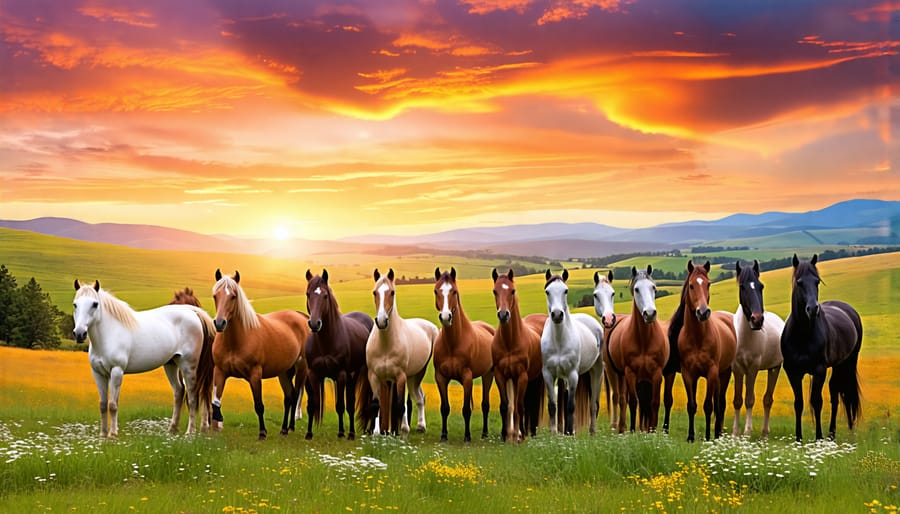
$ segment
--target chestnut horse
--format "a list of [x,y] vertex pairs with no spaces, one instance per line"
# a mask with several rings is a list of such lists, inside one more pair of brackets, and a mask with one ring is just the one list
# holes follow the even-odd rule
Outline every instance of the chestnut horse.
[[624,317],[609,334],[606,353],[609,376],[618,381],[619,399],[618,432],[624,433],[626,402],[630,408],[630,430],[634,432],[636,413],[639,407],[641,431],[654,432],[657,426],[663,371],[669,355],[669,347],[665,332],[658,318],[655,302],[656,286],[652,278],[652,266],[648,265],[646,271],[639,271],[633,266],[630,287],[633,298],[631,315]]
[[818,290],[821,279],[816,266],[818,258],[816,254],[808,261],[800,261],[795,253],[792,263],[793,267],[791,309],[781,337],[781,349],[784,359],[784,368],[794,394],[795,425],[796,441],[802,441],[801,418],[803,407],[802,382],[806,373],[812,376],[810,403],[814,415],[817,440],[822,438],[821,413],[823,403],[822,392],[828,367],[832,368],[829,386],[831,401],[831,413],[828,437],[834,439],[838,402],[843,403],[847,415],[848,427],[852,428],[861,411],[860,390],[857,367],[863,332],[860,316],[855,309],[845,302],[833,300],[818,303]]
[[[326,378],[333,380],[335,387],[335,406],[338,418],[338,438],[345,437],[344,412],[348,413],[348,440],[355,440],[355,407],[365,405],[367,409],[372,401],[372,391],[369,384],[366,360],[366,343],[373,326],[373,320],[369,315],[359,311],[342,314],[335,296],[328,282],[328,271],[323,269],[322,275],[314,275],[308,269],[305,276],[308,282],[306,294],[310,333],[306,341],[306,357],[308,362],[307,399],[308,425],[306,439],[311,439],[313,423],[320,424],[324,409],[324,382]],[[360,397],[360,402],[355,401],[358,393]],[[363,427],[366,432],[370,427]]]
[[441,272],[439,268],[435,268],[435,306],[438,311],[441,330],[435,343],[433,361],[435,372],[435,381],[440,395],[442,423],[441,442],[448,439],[447,420],[450,410],[448,395],[449,380],[455,380],[461,383],[463,388],[463,404],[462,411],[465,427],[464,441],[471,442],[470,422],[473,404],[472,391],[474,378],[482,377],[482,405],[483,422],[482,439],[488,436],[488,419],[490,407],[490,389],[493,381],[491,348],[494,331],[492,326],[482,321],[470,321],[463,310],[457,285],[455,267],[448,272]]
[[715,412],[715,438],[720,437],[723,427],[727,388],[730,380],[736,349],[736,338],[732,313],[724,311],[711,311],[709,307],[710,293],[709,260],[702,266],[696,266],[689,260],[687,264],[688,276],[683,285],[680,303],[670,322],[669,339],[677,338],[677,346],[680,359],[680,370],[686,393],[689,424],[687,442],[695,441],[694,418],[697,410],[696,391],[697,380],[704,377],[707,382],[704,410],[706,422],[706,440],[710,439],[712,416]]
[[409,419],[403,394],[408,390],[408,396],[415,399],[418,414],[417,431],[423,434],[426,430],[425,399],[421,384],[427,371],[438,330],[433,323],[421,318],[403,319],[398,312],[394,271],[391,267],[386,275],[381,275],[376,268],[373,274],[375,280],[373,295],[376,308],[375,326],[370,332],[366,345],[366,361],[368,369],[368,377],[373,395],[370,410],[368,405],[358,405],[359,425],[366,428],[374,416],[379,422],[375,427],[376,433],[387,433],[392,431],[390,425],[393,420],[400,418],[399,432],[405,439],[410,432]]
[[305,383],[307,367],[304,357],[304,344],[308,332],[306,315],[298,311],[284,310],[261,315],[256,313],[240,285],[240,274],[236,271],[233,277],[224,276],[217,268],[215,275],[216,280],[212,293],[216,308],[215,327],[217,333],[213,347],[214,379],[213,417],[218,429],[222,428],[221,400],[227,378],[232,377],[242,378],[249,383],[254,402],[254,410],[258,417],[260,441],[268,437],[264,421],[264,407],[262,399],[262,379],[278,377],[284,396],[284,414],[281,432],[282,436],[294,430],[294,412],[297,402],[297,390]]
[[761,437],[768,436],[770,425],[770,413],[773,402],[773,395],[783,361],[780,345],[780,341],[785,322],[777,315],[764,309],[763,294],[764,286],[760,279],[759,263],[755,259],[752,267],[747,266],[741,267],[740,262],[736,262],[736,270],[739,293],[739,305],[733,319],[737,340],[736,354],[733,368],[734,380],[734,419],[732,435],[739,436],[739,419],[743,401],[742,394],[746,377],[746,414],[743,435],[750,436],[752,431],[752,412],[755,402],[755,383],[758,372],[765,369],[767,376],[766,391],[763,398],[764,415]]
[[519,442],[529,431],[533,438],[539,425],[544,395],[544,386],[542,372],[541,337],[544,324],[548,316],[542,313],[530,314],[523,319],[520,313],[518,298],[514,281],[514,273],[511,268],[506,275],[499,275],[495,267],[492,272],[493,290],[499,325],[495,332],[491,348],[495,380],[500,394],[500,408],[502,423],[501,440]]

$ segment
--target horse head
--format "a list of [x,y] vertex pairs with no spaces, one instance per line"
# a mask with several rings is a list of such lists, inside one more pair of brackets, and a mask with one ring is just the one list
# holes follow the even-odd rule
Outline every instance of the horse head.
[[86,341],[89,326],[100,317],[101,310],[99,293],[100,289],[99,281],[95,280],[94,286],[86,285],[81,285],[76,278],[74,285],[76,292],[75,298],[73,303],[74,307],[73,317],[74,321],[74,327],[73,334],[77,343],[82,343]]
[[657,318],[657,311],[655,303],[656,293],[656,285],[652,278],[652,266],[648,265],[646,270],[637,271],[636,267],[632,267],[632,278],[630,287],[636,309],[640,313],[642,318],[645,323],[653,323]]
[[698,320],[702,322],[707,320],[711,315],[711,311],[709,307],[710,293],[710,281],[708,275],[710,268],[710,262],[708,261],[702,266],[696,266],[689,260],[687,264],[688,277],[685,285],[686,303],[695,315]]
[[494,285],[493,290],[498,319],[503,324],[508,323],[511,318],[511,312],[517,307],[517,301],[513,270],[509,269],[508,273],[504,275],[499,275],[495,267],[492,272],[492,276]]
[[334,302],[332,292],[328,284],[328,272],[324,268],[321,275],[314,275],[307,269],[306,276],[308,283],[306,294],[309,317],[308,325],[313,333],[319,332],[324,327],[324,318],[331,313],[332,305]]
[[183,291],[175,291],[174,296],[172,301],[170,301],[170,305],[175,305],[179,304],[184,305],[190,305],[198,307],[202,307],[201,306],[199,299],[195,296],[193,291],[191,288],[185,287]]
[[736,261],[736,271],[739,290],[739,300],[740,306],[752,330],[758,330],[762,329],[764,321],[764,315],[763,292],[764,286],[760,279],[759,263],[755,259],[752,267],[741,267],[740,261]]
[[435,306],[439,313],[439,320],[444,327],[450,327],[452,323],[453,317],[459,306],[459,296],[456,281],[456,272],[453,266],[449,272],[441,272],[439,268],[435,268],[435,284],[434,288],[435,298]]
[[817,319],[820,312],[820,306],[818,301],[819,287],[821,280],[816,266],[818,258],[815,253],[809,261],[801,261],[795,253],[792,260],[793,269],[792,310],[796,310],[803,309],[810,320],[813,321]]
[[395,296],[396,290],[393,282],[395,277],[393,269],[391,267],[387,275],[381,275],[376,267],[373,274],[375,282],[373,293],[376,310],[375,323],[378,328],[382,330],[387,329],[389,324],[389,320],[395,306]]
[[564,269],[561,275],[553,275],[549,269],[545,272],[545,293],[547,297],[547,302],[549,315],[554,324],[562,323],[568,311],[567,297],[568,289],[566,282],[569,276],[568,271]]
[[224,276],[218,268],[215,274],[216,283],[213,288],[212,294],[216,310],[216,314],[214,318],[214,325],[217,332],[224,332],[229,320],[233,317],[236,311],[238,302],[240,275],[238,271],[231,277]]
[[601,276],[599,272],[595,272],[594,277],[595,287],[593,293],[593,299],[596,315],[600,318],[604,328],[609,329],[615,325],[616,321],[616,316],[614,312],[614,301],[615,291],[612,283],[614,276],[611,269],[606,276]]

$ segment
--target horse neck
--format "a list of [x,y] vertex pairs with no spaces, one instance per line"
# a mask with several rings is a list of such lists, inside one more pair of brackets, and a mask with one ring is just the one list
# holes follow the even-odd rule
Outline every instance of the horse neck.
[[691,340],[702,341],[709,330],[712,322],[712,317],[704,322],[699,321],[691,310],[687,303],[685,303],[684,312],[684,319],[682,328],[682,332]]
[[455,319],[449,327],[443,326],[442,329],[454,340],[460,340],[464,331],[471,331],[471,322],[465,313],[461,303],[458,303]]
[[[244,341],[247,339],[248,335],[253,329],[247,327],[244,320],[239,313],[235,313],[228,324],[225,331],[221,333],[223,342],[226,347],[240,347],[245,345]],[[262,318],[258,313],[253,314],[261,322]]]
[[508,322],[499,324],[499,330],[508,346],[516,346],[520,336],[525,331],[524,323],[519,310],[518,303],[516,302],[510,307],[510,318]]
[[564,311],[563,320],[558,324],[550,321],[551,333],[555,342],[560,343],[564,341],[563,335],[570,332],[574,329],[574,326],[571,312],[566,308]]
[[339,332],[343,330],[343,316],[336,302],[333,302],[322,317],[323,321],[322,329],[318,332],[319,336],[331,339],[331,335]]
[[636,302],[632,301],[631,324],[631,330],[635,331],[639,335],[638,340],[646,340],[642,336],[646,334],[650,334],[653,326],[657,321],[648,324],[643,321],[643,316],[638,307]]

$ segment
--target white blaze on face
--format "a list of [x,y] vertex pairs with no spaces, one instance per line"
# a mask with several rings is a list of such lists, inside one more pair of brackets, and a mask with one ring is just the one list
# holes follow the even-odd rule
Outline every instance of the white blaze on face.
[[755,284],[754,282],[750,282],[749,285],[752,290],[755,290]]
[[317,287],[314,291],[315,294],[319,295],[323,294],[322,293],[321,287]]
[[501,284],[501,286],[504,290],[508,290],[509,288],[510,287],[506,284]]
[[703,280],[702,278],[697,278],[696,280],[699,285],[702,286],[704,281]]
[[449,306],[449,293],[453,287],[448,283],[443,283],[440,288],[443,298],[443,303],[440,315],[442,319],[446,319],[450,317],[451,313]]
[[377,290],[379,294],[379,298],[376,317],[382,320],[387,317],[385,305],[385,296],[386,292],[391,288],[385,283],[380,286]]
[[225,290],[226,296],[231,296],[232,293],[231,292],[229,287],[226,282],[225,286]]

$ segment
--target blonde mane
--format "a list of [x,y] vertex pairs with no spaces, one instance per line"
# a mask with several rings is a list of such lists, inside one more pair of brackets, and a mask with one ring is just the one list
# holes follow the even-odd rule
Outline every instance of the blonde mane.
[[133,331],[140,327],[134,311],[126,302],[117,298],[113,295],[102,288],[97,292],[92,286],[86,285],[80,288],[76,294],[76,298],[89,294],[97,298],[104,311],[120,322],[128,329]]
[[224,288],[229,291],[234,291],[237,306],[232,314],[235,318],[241,322],[244,328],[248,330],[259,328],[260,324],[258,317],[249,300],[237,282],[232,277],[224,276],[217,281],[213,288],[212,293],[214,297],[217,292]]

